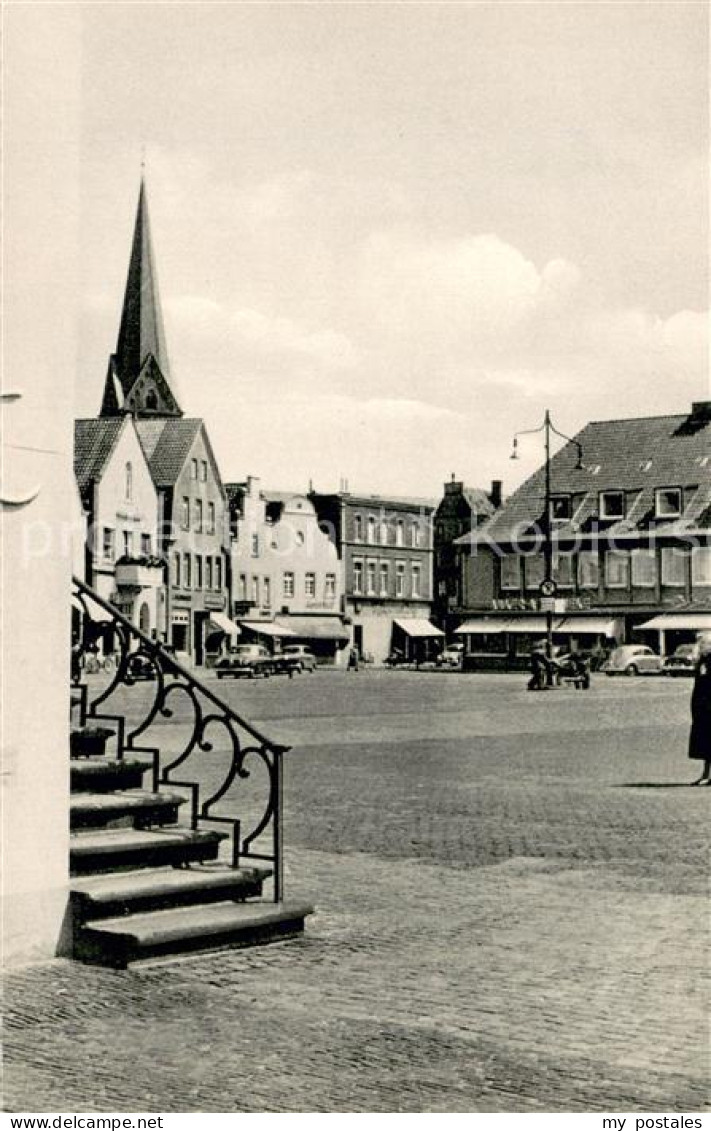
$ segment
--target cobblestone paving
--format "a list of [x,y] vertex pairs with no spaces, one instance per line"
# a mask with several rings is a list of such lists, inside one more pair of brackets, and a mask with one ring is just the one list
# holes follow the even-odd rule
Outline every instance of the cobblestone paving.
[[[56,961],[5,977],[5,1105],[7,1110],[495,1112],[500,1111],[704,1111],[707,1103],[709,993],[703,978],[709,954],[707,821],[711,791],[671,788],[693,776],[684,757],[689,685],[604,683],[594,695],[524,696],[500,679],[474,683],[442,676],[366,677],[354,690],[321,673],[310,681],[230,691],[272,732],[280,727],[298,737],[288,784],[288,892],[314,898],[318,908],[304,939],[250,951],[229,951],[115,973]],[[435,743],[429,732],[458,709],[460,722]]]

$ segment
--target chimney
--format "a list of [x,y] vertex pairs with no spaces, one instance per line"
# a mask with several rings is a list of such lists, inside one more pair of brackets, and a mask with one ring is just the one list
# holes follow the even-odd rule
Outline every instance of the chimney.
[[502,480],[492,480],[490,495],[489,497],[493,507],[496,509],[500,509],[502,502]]

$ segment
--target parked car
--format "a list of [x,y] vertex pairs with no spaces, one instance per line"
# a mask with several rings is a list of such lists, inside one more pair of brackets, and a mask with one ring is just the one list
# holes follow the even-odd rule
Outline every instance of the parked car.
[[685,644],[679,646],[674,653],[665,659],[663,667],[664,674],[672,677],[687,676],[694,676],[697,657],[697,647],[693,644]]
[[620,675],[632,676],[643,675],[658,675],[662,673],[664,660],[649,647],[642,645],[626,645],[615,648],[600,670],[609,676]]
[[464,644],[460,643],[454,643],[445,646],[443,650],[436,658],[435,662],[437,666],[451,668],[461,668],[462,666],[464,651]]
[[276,672],[284,672],[289,673],[306,671],[311,672],[315,671],[317,664],[316,657],[308,647],[303,645],[288,645],[273,657]]
[[229,655],[219,660],[215,666],[217,678],[221,679],[230,677],[237,678],[243,676],[250,678],[255,678],[259,676],[266,678],[273,674],[274,668],[274,659],[264,646],[257,644],[241,644],[231,649]]

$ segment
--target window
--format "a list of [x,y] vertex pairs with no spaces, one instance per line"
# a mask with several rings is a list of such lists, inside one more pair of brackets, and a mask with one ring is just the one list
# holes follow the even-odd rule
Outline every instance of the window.
[[214,564],[214,575],[215,589],[219,592],[222,588],[222,561],[221,557],[216,557]]
[[184,588],[190,589],[192,584],[191,575],[191,555],[186,552],[183,556],[183,564]]
[[655,588],[657,581],[657,565],[656,554],[654,550],[643,548],[636,548],[631,553],[631,574],[632,586],[640,588]]
[[215,505],[213,502],[209,502],[207,508],[207,534],[215,534]]
[[283,595],[287,598],[293,598],[295,590],[295,577],[293,572],[285,572],[283,576]]
[[157,396],[154,390],[149,390],[145,397],[145,405],[146,409],[155,411],[158,407],[158,401]]
[[552,574],[554,579],[559,586],[563,588],[569,588],[573,586],[573,559],[571,554],[559,554],[554,555],[552,566]]
[[678,587],[684,587],[686,579],[686,554],[677,547],[666,547],[661,550],[661,578],[663,586]]
[[182,500],[181,526],[183,530],[190,530],[190,498],[184,496]]
[[336,592],[336,578],[335,574],[328,573],[325,577],[325,595],[326,599],[331,599],[335,598]]
[[363,537],[363,521],[361,515],[358,514],[354,516],[354,540],[358,542],[362,541]]
[[305,593],[306,597],[313,598],[316,596],[316,577],[315,573],[309,572],[305,576]]
[[551,522],[570,520],[572,513],[572,503],[571,496],[567,495],[551,496],[550,505],[550,512]]
[[388,544],[388,523],[385,518],[381,518],[380,523],[380,542],[383,546]]
[[247,578],[246,574],[240,574],[239,581],[239,599],[242,603],[247,601]]
[[520,559],[518,555],[514,554],[506,554],[500,560],[500,586],[502,590],[510,590],[519,591],[521,586],[521,576]]
[[213,587],[213,579],[212,558],[208,556],[205,559],[205,586],[206,590],[211,590]]
[[197,555],[195,557],[195,589],[200,590],[203,588],[203,560],[201,556]]
[[125,466],[125,497],[127,501],[131,501],[133,496],[133,483],[132,466],[131,462],[127,462]]
[[195,499],[195,530],[197,533],[201,533],[203,529],[203,503],[201,499]]
[[399,561],[396,566],[396,597],[402,597],[405,595],[405,564]]
[[388,596],[389,582],[389,568],[388,563],[380,563],[380,595],[384,597]]
[[207,482],[207,461],[202,459],[200,467],[200,477],[202,482]]
[[692,584],[696,586],[711,586],[711,546],[697,546],[692,548],[691,555],[691,572]]
[[396,546],[404,546],[404,524],[402,520],[398,520],[396,526]]
[[115,556],[115,533],[113,529],[104,527],[103,530],[103,540],[102,549],[104,558],[113,561]]
[[196,481],[198,477],[198,461],[194,457],[191,461],[191,479]]
[[367,562],[366,574],[367,594],[370,595],[374,595],[376,591],[376,564],[373,562]]
[[173,555],[173,583],[174,587],[179,588],[181,585],[181,558],[179,552]]
[[656,505],[655,509],[656,517],[663,518],[672,518],[680,516],[682,507],[682,493],[680,488],[661,488],[656,491]]
[[579,554],[578,561],[578,585],[580,589],[598,589],[600,578],[599,561],[597,553],[589,551],[583,551]]
[[630,558],[628,553],[624,551],[607,551],[604,557],[604,577],[605,585],[609,588],[625,588],[629,587],[630,563]]
[[258,606],[260,601],[260,581],[258,576],[253,575],[251,581],[251,601],[253,605]]
[[268,577],[264,577],[263,582],[263,589],[264,607],[268,609],[271,608],[271,579]]
[[416,598],[421,596],[421,565],[412,562],[411,569],[412,598]]
[[526,589],[538,589],[545,576],[545,564],[543,554],[533,554],[525,557],[524,562],[525,584]]
[[625,517],[625,494],[621,491],[606,491],[600,493],[599,500],[599,509],[600,517],[606,519],[620,519]]
[[133,531],[123,531],[123,555],[127,557],[131,557],[133,552]]
[[141,554],[146,557],[151,556],[151,538],[150,534],[143,533],[141,536]]
[[368,516],[367,521],[367,539],[369,544],[374,544],[376,540],[376,519],[372,516]]
[[353,564],[353,589],[354,595],[362,595],[363,591],[363,563],[359,561],[355,561]]
[[251,537],[251,557],[259,557],[260,547],[259,533],[253,533]]

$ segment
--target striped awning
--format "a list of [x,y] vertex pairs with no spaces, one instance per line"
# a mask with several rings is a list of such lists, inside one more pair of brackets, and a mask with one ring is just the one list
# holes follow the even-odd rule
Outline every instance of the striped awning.
[[677,614],[673,613],[667,613],[661,614],[642,624],[637,626],[638,629],[653,630],[694,630],[698,631],[711,630],[711,613],[697,613],[686,611]]
[[429,620],[422,618],[409,618],[407,619],[395,619],[393,623],[407,635],[411,637],[422,638],[429,638],[440,637],[445,635],[443,631],[432,624]]

